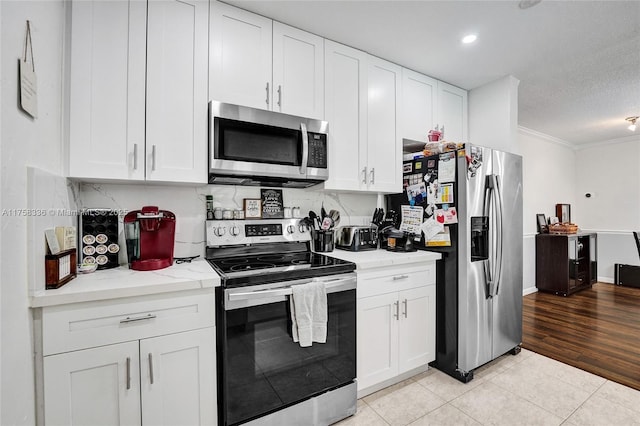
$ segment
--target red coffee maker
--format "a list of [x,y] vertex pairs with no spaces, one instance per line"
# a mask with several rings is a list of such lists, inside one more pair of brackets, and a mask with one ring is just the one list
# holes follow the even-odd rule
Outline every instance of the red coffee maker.
[[127,256],[130,268],[134,270],[147,271],[165,268],[173,265],[173,256],[175,232],[175,216],[171,211],[159,210],[157,206],[145,206],[140,210],[132,211],[127,214],[124,219],[125,236],[127,248]]

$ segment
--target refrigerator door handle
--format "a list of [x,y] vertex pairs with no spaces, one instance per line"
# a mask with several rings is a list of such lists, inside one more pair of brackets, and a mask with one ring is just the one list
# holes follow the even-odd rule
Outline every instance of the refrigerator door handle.
[[[483,261],[485,276],[485,283],[486,299],[492,297],[492,289],[493,263],[493,249],[494,245],[493,238],[493,231],[491,228],[491,224],[489,224],[491,237],[489,254],[488,259]],[[487,176],[485,184],[483,211],[483,216],[488,217],[490,216],[492,195],[492,181],[490,180],[490,176]]]
[[496,251],[496,269],[494,275],[495,291],[491,294],[495,297],[498,293],[502,272],[503,246],[503,227],[504,223],[503,218],[503,199],[501,189],[499,185],[498,178],[496,175],[492,175],[493,185],[494,200],[496,208],[496,212],[497,226],[495,227],[497,244]]

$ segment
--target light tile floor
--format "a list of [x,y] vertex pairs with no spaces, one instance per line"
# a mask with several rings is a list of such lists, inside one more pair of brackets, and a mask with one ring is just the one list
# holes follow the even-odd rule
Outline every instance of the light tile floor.
[[576,426],[640,425],[640,391],[619,384],[524,349],[518,356],[506,355],[476,370],[472,382],[464,384],[435,369],[430,370],[407,380],[360,399],[356,415],[336,424],[340,426],[360,425],[365,426],[407,425],[416,426],[439,425],[556,425]]

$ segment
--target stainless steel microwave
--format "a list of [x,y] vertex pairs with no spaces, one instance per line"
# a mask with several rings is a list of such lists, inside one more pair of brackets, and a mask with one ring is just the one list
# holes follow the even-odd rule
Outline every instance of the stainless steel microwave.
[[324,121],[218,102],[210,100],[209,163],[209,183],[220,184],[295,187],[301,188],[311,186],[326,180],[328,176],[328,123]]

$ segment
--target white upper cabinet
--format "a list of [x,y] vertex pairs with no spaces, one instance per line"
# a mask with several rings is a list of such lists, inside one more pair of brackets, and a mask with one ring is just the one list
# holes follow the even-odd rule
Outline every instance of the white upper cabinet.
[[368,86],[367,131],[368,139],[367,150],[367,189],[378,192],[400,192],[402,188],[402,142],[399,129],[400,125],[399,117],[401,110],[401,67],[373,56],[369,56],[367,76]]
[[213,0],[211,5],[210,28],[210,98],[217,101],[236,104],[263,109],[272,109],[272,20]]
[[468,98],[467,91],[443,82],[438,81],[438,121],[441,126],[444,126],[444,138],[446,141],[459,142],[468,142]]
[[325,40],[325,117],[329,124],[329,180],[323,185],[326,190],[362,191],[394,193],[402,190],[402,176],[401,172],[402,150],[397,116],[401,97],[401,67],[352,48]]
[[273,26],[273,75],[274,105],[272,109],[284,113],[320,119],[324,117],[324,39],[312,34],[274,21]]
[[207,94],[208,62],[208,4],[206,0],[165,0],[148,2],[147,68],[146,176],[148,180],[205,183],[207,179],[207,162],[208,139],[207,124],[208,98]]
[[444,127],[444,140],[454,142],[466,142],[468,137],[467,98],[467,91],[407,69],[403,69],[403,98],[402,121],[402,138],[428,143],[428,131],[437,127]]
[[367,54],[363,52],[325,39],[325,118],[329,124],[329,178],[324,185],[324,189],[339,190],[359,190],[366,185],[365,167],[367,162],[366,153],[367,136],[366,132],[367,128]]
[[323,96],[324,74],[323,39],[317,36],[258,15],[218,2],[211,2],[210,59],[210,99],[219,101],[313,118],[323,118],[324,102]]
[[69,172],[72,177],[144,180],[145,113],[146,2],[132,1],[104,2],[74,1],[72,7],[70,90],[70,153]]
[[403,83],[402,81],[403,93],[402,124],[402,137],[416,141],[428,142],[427,136],[429,131],[437,125],[437,80],[427,76],[420,74],[408,69],[402,69]]
[[146,2],[132,0],[107,2],[73,1],[72,6],[71,45],[70,137],[69,175],[75,178],[207,183],[207,78],[208,0],[162,0]]

